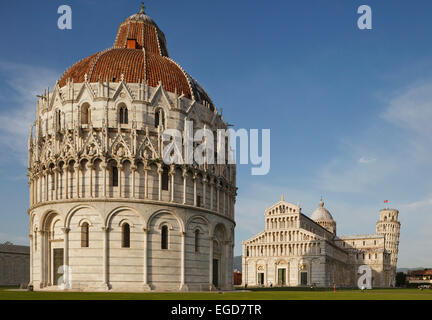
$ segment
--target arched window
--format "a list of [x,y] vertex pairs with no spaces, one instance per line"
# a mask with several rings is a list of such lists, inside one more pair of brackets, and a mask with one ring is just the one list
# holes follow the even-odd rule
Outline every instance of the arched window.
[[91,111],[90,107],[88,103],[84,103],[81,107],[81,124],[89,124],[91,121]]
[[196,230],[195,231],[195,251],[196,253],[199,252],[199,233],[200,233],[198,229]]
[[61,112],[62,111],[58,110],[56,112],[56,118],[57,130],[60,130],[61,128]]
[[161,249],[168,249],[168,228],[167,226],[163,226],[161,232]]
[[115,166],[113,166],[112,169],[112,186],[117,187],[118,185],[118,168]]
[[84,248],[88,248],[89,246],[89,224],[86,222],[84,222],[81,227],[81,247]]
[[165,117],[163,109],[157,109],[155,113],[155,128],[158,128],[161,123],[164,128],[165,124]]
[[129,224],[125,223],[122,227],[122,247],[125,248],[130,248],[130,228]]
[[122,106],[121,108],[120,106],[119,112],[120,124],[128,124],[128,110],[126,106]]
[[168,191],[169,189],[169,168],[166,166],[163,167],[162,178],[162,190]]

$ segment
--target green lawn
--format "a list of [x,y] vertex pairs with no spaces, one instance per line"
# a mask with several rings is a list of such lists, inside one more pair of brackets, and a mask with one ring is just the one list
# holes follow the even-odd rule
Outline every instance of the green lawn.
[[0,300],[432,300],[432,290],[406,289],[378,289],[362,292],[358,290],[319,291],[301,290],[259,290],[248,292],[206,293],[117,293],[113,292],[107,293],[60,292],[38,292],[16,291],[10,291],[10,288],[0,288]]

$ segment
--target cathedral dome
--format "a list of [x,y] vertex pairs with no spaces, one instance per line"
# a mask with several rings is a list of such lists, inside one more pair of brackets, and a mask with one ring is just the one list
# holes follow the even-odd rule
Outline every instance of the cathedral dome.
[[195,100],[200,103],[207,106],[213,111],[214,106],[210,97],[197,81],[184,71],[181,66],[171,59],[168,52],[164,34],[153,20],[145,14],[143,6],[137,14],[132,15],[120,24],[113,47],[97,53],[83,59],[64,72],[59,81],[60,88],[65,86],[67,82],[81,83],[85,81],[94,82],[103,81],[118,82],[123,80],[128,83],[146,82],[150,87],[157,87],[160,83],[167,91],[184,95],[188,99]]
[[315,221],[333,221],[333,218],[329,211],[324,207],[324,203],[322,200],[319,202],[319,206],[312,214],[311,219]]

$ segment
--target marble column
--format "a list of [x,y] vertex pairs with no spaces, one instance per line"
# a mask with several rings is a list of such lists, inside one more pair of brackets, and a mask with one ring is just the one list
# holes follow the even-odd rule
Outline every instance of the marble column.
[[187,184],[187,180],[188,174],[186,169],[183,169],[183,204],[186,204],[186,200]]
[[144,181],[145,179],[144,184],[144,196],[147,200],[148,196],[148,171],[149,169],[145,163],[144,165]]
[[[34,258],[33,254],[34,248],[33,235],[30,230],[29,238],[30,240],[30,278],[28,286],[29,285],[33,285],[33,258]],[[31,230],[32,228],[34,226],[31,226]]]
[[41,172],[38,177],[39,187],[39,202],[42,202],[43,200],[43,191],[42,193],[43,187],[43,173]]
[[162,165],[158,163],[157,174],[158,172],[158,200],[161,201],[162,199],[162,176],[163,170]]
[[143,289],[147,291],[151,291],[151,287],[148,282],[148,234],[149,230],[147,228],[143,228],[144,234],[144,242],[143,269]]
[[222,187],[222,211],[220,211],[224,214],[226,214],[226,188],[224,187]]
[[170,201],[173,202],[175,201],[174,197],[175,193],[175,166],[173,165],[171,165],[170,172],[170,180],[171,186],[170,191]]
[[213,246],[213,242],[214,238],[213,237],[209,237],[209,290],[213,290],[215,289],[213,283]]
[[181,265],[180,284],[180,290],[182,291],[186,291],[188,290],[188,286],[185,283],[185,240],[186,234],[185,232],[181,232]]
[[55,196],[54,200],[58,200],[59,198],[59,176],[60,170],[57,166],[54,170],[55,179],[54,183],[55,189]]
[[123,175],[124,166],[121,164],[119,164],[118,167],[118,176],[119,174],[118,181],[118,195],[116,195],[120,198],[122,198],[123,188],[123,179],[124,173]]
[[220,185],[218,184],[216,184],[216,199],[217,201],[216,210],[219,214],[220,210]]
[[213,210],[214,208],[214,184],[213,180],[210,180],[210,210]]
[[64,235],[64,259],[63,266],[64,264],[63,271],[63,276],[65,287],[65,288],[70,289],[70,280],[69,254],[69,235],[70,229],[68,228],[62,228],[61,230],[63,231]]
[[206,208],[206,197],[207,181],[208,183],[207,177],[208,176],[204,175],[203,180],[203,207]]
[[108,275],[109,269],[109,234],[110,228],[106,227],[102,227],[103,237],[103,272],[102,287],[105,289],[109,290],[109,273]]
[[94,190],[93,192],[94,186],[93,188],[94,181],[93,177],[94,165],[92,163],[88,162],[87,161],[86,167],[89,172],[90,177],[89,182],[89,190],[90,198],[93,198],[94,196]]
[[74,166],[76,178],[75,177],[76,185],[76,198],[80,198],[80,187],[79,178],[79,174],[81,167],[79,163],[77,161]]
[[69,165],[65,165],[65,199],[69,199],[69,172],[70,170]]
[[49,199],[49,170],[46,170],[45,172],[44,179],[45,183],[44,187],[45,191],[45,201],[48,201]]
[[107,179],[108,171],[109,167],[107,163],[103,163],[102,162],[101,167],[103,171],[103,197],[106,198],[107,196]]
[[133,165],[131,166],[132,176],[132,198],[135,199],[136,197],[136,176],[137,166]]
[[193,204],[196,208],[197,204],[197,175],[198,174],[194,173],[193,178],[193,189],[194,193],[193,198],[194,196]]

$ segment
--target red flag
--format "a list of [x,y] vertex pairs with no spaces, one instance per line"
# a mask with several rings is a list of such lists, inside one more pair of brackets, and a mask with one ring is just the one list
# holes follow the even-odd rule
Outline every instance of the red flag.
[[389,201],[388,200],[384,200],[384,203],[388,203]]

